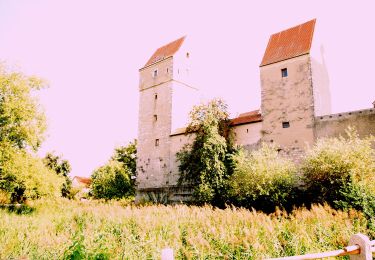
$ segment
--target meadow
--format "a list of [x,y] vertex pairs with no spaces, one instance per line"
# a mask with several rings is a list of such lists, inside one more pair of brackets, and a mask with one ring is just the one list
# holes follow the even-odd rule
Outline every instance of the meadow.
[[345,212],[334,210],[328,206],[315,205],[310,209],[297,209],[289,214],[281,210],[269,215],[240,208],[215,209],[209,206],[201,207],[181,205],[171,206],[155,205],[137,206],[119,202],[71,201],[65,199],[51,200],[44,199],[31,202],[28,208],[18,210],[0,209],[0,259],[160,259],[161,249],[168,247],[173,248],[176,259],[258,259],[324,251],[342,248],[347,245],[351,235],[360,232],[373,237],[374,233],[367,229],[367,220],[361,213],[351,210]]

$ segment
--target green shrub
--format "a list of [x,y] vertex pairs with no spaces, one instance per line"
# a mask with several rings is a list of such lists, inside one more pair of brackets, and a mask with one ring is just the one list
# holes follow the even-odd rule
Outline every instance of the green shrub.
[[92,178],[91,191],[94,198],[103,199],[118,199],[129,196],[133,195],[134,191],[134,188],[131,182],[130,176],[130,172],[122,163],[115,161],[109,161],[107,164],[95,170],[91,177]]
[[4,191],[8,194],[10,202],[22,202],[28,199],[35,199],[43,197],[56,197],[60,196],[60,192],[64,179],[61,177],[55,174],[44,165],[42,160],[23,150],[16,149],[7,144],[3,143],[0,146],[0,164],[1,168],[0,175],[0,190]]
[[296,190],[297,182],[296,167],[292,162],[286,159],[279,157],[275,146],[263,145],[261,149],[250,153],[242,150],[236,155],[234,155],[235,166],[234,173],[231,177],[230,184],[231,182],[232,194],[234,203],[248,208],[252,207],[267,212],[273,212],[276,207],[291,209],[295,201],[294,199]]
[[348,128],[347,137],[331,138],[318,140],[314,147],[308,153],[302,166],[303,175],[303,179],[309,200],[313,203],[320,203],[327,202],[336,208],[353,208],[361,210],[366,214],[373,214],[375,209],[375,152],[372,147],[373,137],[360,139],[354,130]]

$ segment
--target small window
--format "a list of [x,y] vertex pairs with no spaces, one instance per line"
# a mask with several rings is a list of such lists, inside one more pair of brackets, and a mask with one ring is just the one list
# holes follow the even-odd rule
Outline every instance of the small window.
[[186,58],[189,58],[190,55],[188,51],[186,54]]
[[247,128],[246,130],[247,134],[249,131]]
[[289,128],[290,127],[290,123],[288,122],[282,122],[282,127],[285,128]]
[[169,72],[169,68],[166,69],[167,73]]
[[155,146],[159,146],[159,139],[155,139]]
[[156,78],[158,74],[158,70],[157,69],[153,71],[153,78]]
[[156,100],[158,99],[158,95],[156,93],[154,96],[155,101]]
[[288,75],[288,73],[287,68],[283,68],[282,70],[281,68],[281,73],[282,77],[287,77]]
[[154,121],[157,121],[158,118],[157,115],[154,115]]

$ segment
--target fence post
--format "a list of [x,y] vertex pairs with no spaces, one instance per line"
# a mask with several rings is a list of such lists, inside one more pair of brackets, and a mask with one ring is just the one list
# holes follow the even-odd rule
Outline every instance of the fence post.
[[162,248],[161,255],[161,260],[174,260],[174,258],[173,249],[171,248],[164,248],[163,250]]
[[350,260],[372,260],[372,256],[371,247],[370,241],[368,237],[360,233],[354,235],[350,238],[349,245],[358,245],[360,248],[360,253],[356,255],[350,255]]

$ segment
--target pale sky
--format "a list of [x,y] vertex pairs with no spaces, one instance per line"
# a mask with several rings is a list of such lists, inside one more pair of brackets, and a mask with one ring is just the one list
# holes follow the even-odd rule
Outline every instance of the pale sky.
[[260,108],[259,66],[270,35],[315,18],[320,31],[330,80],[333,113],[369,108],[375,99],[374,81],[375,67],[375,1],[305,1],[301,0],[249,1],[119,1],[69,0],[60,1],[42,0],[0,0],[0,60],[5,61],[9,67],[18,67],[21,71],[48,79],[50,87],[41,93],[40,97],[48,118],[48,136],[39,153],[43,155],[48,151],[54,151],[70,161],[73,168],[71,175],[89,176],[95,168],[103,164],[108,160],[116,146],[125,144],[137,137],[138,97],[139,70],[157,48],[184,35],[188,36],[199,48],[190,56],[199,62],[195,72],[199,77],[197,86],[206,98],[220,97],[228,102],[232,115]]

